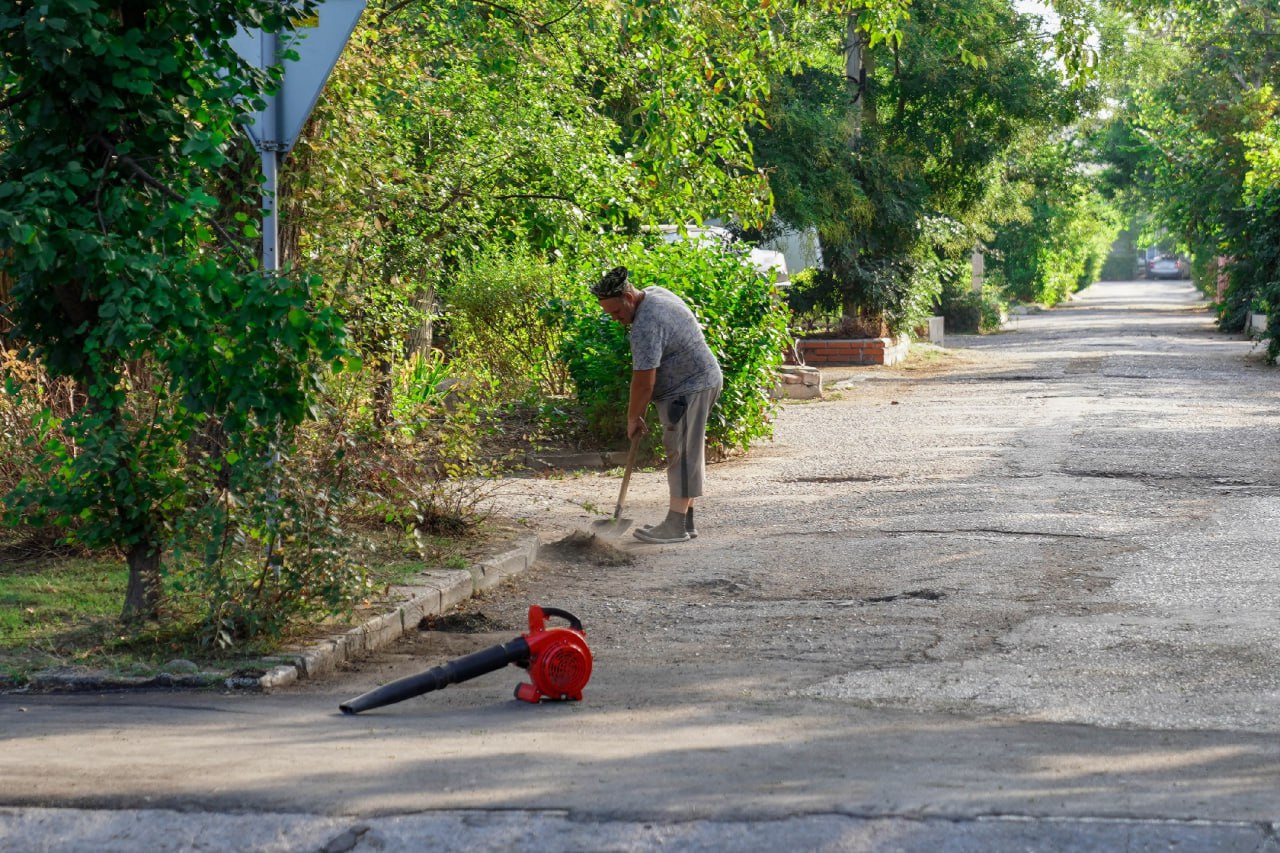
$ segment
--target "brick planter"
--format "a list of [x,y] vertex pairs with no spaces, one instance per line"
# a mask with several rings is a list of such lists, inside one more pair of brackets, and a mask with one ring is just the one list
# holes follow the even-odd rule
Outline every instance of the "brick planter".
[[906,335],[895,338],[829,339],[804,339],[797,341],[796,347],[807,366],[893,365],[905,359],[909,348],[909,339]]

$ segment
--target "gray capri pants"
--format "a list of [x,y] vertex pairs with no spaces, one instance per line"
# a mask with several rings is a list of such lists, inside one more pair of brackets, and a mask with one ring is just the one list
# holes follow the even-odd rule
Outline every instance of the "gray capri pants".
[[671,498],[695,498],[703,495],[704,484],[706,423],[711,409],[721,393],[722,385],[703,390],[654,401],[663,427],[663,443],[668,462],[667,474]]

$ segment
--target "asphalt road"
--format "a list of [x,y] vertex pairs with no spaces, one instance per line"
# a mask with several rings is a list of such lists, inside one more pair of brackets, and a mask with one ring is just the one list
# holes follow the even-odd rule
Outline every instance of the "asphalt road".
[[[426,632],[336,678],[259,696],[161,693],[0,697],[0,850],[930,850],[1280,850],[1280,656],[1276,550],[1280,542],[1280,377],[1250,342],[1218,333],[1194,290],[1184,281],[1098,284],[1057,310],[1015,318],[1001,335],[949,338],[946,350],[899,367],[824,371],[825,400],[785,406],[773,442],[711,469],[695,542],[648,546],[626,536],[584,544],[566,538],[614,505],[617,476],[509,480],[498,505],[544,539],[543,560],[515,581],[467,605],[493,629],[477,634]],[[530,602],[561,607],[582,617],[596,661],[584,703],[529,705],[510,698],[521,671],[512,668],[351,718],[337,704],[375,686],[516,636]],[[662,474],[641,471],[632,482],[627,517],[656,522],[666,507]]]

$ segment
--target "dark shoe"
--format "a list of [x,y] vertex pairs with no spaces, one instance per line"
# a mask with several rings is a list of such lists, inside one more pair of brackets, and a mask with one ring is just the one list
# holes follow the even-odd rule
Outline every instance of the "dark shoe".
[[674,535],[670,535],[659,532],[659,528],[650,528],[647,530],[642,528],[635,530],[633,535],[638,539],[646,543],[653,544],[673,544],[690,540],[691,538],[687,532],[681,531]]
[[[688,539],[696,539],[699,535],[694,525],[693,514],[693,509],[687,511],[685,518],[685,531],[688,535]],[[647,532],[652,530],[653,525],[644,525],[639,529]]]
[[[695,529],[686,527],[685,533],[690,540],[698,538],[698,531]],[[643,531],[648,532],[652,530],[653,525],[643,525],[639,530],[634,532],[634,535],[639,535],[639,531]]]
[[634,536],[642,541],[653,544],[672,544],[690,540],[690,536],[683,528],[683,518],[675,515],[674,519],[670,517],[659,525],[643,527],[634,531]]

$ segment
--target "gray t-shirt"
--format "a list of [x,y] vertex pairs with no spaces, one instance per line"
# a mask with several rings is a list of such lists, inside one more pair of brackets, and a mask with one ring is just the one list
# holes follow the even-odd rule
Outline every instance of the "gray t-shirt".
[[629,334],[634,371],[657,368],[653,400],[660,400],[720,386],[723,381],[720,367],[709,347],[693,313],[680,297],[663,287],[651,286],[643,289],[644,297],[633,319]]

